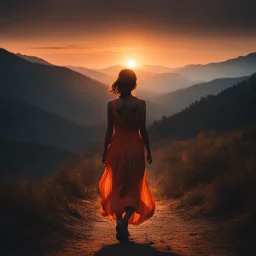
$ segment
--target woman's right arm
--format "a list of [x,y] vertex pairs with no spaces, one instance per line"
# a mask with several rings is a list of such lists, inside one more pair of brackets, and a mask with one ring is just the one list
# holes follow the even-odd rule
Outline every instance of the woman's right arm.
[[106,154],[108,147],[111,142],[111,141],[113,134],[113,129],[114,121],[112,111],[112,102],[110,101],[107,106],[107,127],[105,137],[104,147],[102,157],[102,161],[105,165],[106,158]]
[[146,103],[143,99],[142,102],[141,112],[140,119],[140,133],[144,144],[147,151],[147,160],[151,165],[153,158],[152,160],[150,145],[148,133],[146,125]]

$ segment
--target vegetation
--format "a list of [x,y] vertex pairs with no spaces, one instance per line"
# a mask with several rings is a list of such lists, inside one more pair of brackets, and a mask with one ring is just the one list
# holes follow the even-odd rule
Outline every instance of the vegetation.
[[253,74],[248,80],[241,82],[234,86],[225,90],[216,96],[209,96],[193,103],[190,106],[179,113],[167,118],[166,117],[161,120],[156,122],[150,127],[149,131],[153,140],[163,140],[169,138],[177,138],[181,139],[194,137],[201,131],[212,131],[225,132],[235,130],[254,123],[256,122],[256,116],[254,112],[256,108],[256,74]]
[[169,115],[172,115],[179,112],[197,100],[208,95],[217,95],[222,91],[238,83],[248,79],[248,77],[240,77],[236,78],[221,78],[213,80],[209,82],[200,83],[189,87],[164,94],[162,94],[156,97],[157,101],[162,105],[168,107],[168,109],[165,113]]
[[155,178],[160,186],[160,192],[169,198],[176,198],[178,203],[177,207],[183,209],[195,216],[209,216],[233,219],[233,230],[234,242],[242,250],[253,250],[256,232],[256,207],[255,203],[256,199],[256,126],[244,130],[230,133],[224,133],[220,134],[212,132],[204,133],[199,133],[196,138],[184,140],[175,140],[165,144],[160,144],[154,153],[154,164],[155,168],[153,171]]
[[256,181],[256,127],[252,127],[238,132],[218,134],[213,132],[207,133],[200,133],[196,138],[187,140],[173,141],[169,144],[162,146],[154,152],[155,166],[154,172],[157,176],[158,181],[161,185],[163,193],[169,197],[174,198],[182,198],[181,204],[189,206],[199,205],[203,206],[202,211],[205,213],[235,213],[239,211],[244,211],[251,207],[254,207],[252,196],[256,201],[256,190],[254,185]]
[[33,245],[37,247],[37,253],[41,250],[40,245],[45,245],[45,243],[54,244],[60,242],[60,238],[69,233],[68,224],[74,217],[79,218],[79,214],[72,206],[72,201],[79,199],[89,199],[94,197],[96,190],[96,178],[102,168],[96,164],[101,161],[94,159],[86,160],[81,158],[80,160],[63,166],[55,172],[53,176],[45,178],[41,181],[29,180],[18,180],[5,183],[1,181],[0,188],[0,221],[2,237],[2,242],[5,246],[1,248],[1,252],[9,252],[21,254],[20,249],[24,250],[33,248]]

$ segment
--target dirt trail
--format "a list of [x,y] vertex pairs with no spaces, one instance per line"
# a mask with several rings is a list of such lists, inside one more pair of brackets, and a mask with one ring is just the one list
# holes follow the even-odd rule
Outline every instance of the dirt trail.
[[[152,218],[139,226],[129,226],[131,237],[131,242],[126,244],[120,244],[115,239],[115,223],[105,219],[100,214],[98,210],[99,202],[89,202],[81,201],[78,205],[80,213],[91,211],[87,216],[87,220],[78,219],[72,227],[74,230],[74,237],[67,241],[62,250],[50,255],[64,256],[68,255],[81,256],[93,255],[98,256],[114,256],[129,255],[133,256],[142,255],[170,255],[168,256],[183,255],[193,256],[200,255],[209,256],[213,255],[224,256],[231,256],[235,255],[225,242],[220,232],[225,228],[219,224],[215,225],[211,222],[207,222],[199,219],[187,220],[176,213],[171,209],[169,201],[158,201],[156,205],[156,213]],[[89,218],[89,225],[87,224]]]

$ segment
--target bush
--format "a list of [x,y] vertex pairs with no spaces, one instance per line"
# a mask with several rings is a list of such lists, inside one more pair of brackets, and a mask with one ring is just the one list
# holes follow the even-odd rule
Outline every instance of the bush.
[[239,212],[251,210],[254,206],[254,201],[256,201],[256,189],[255,185],[256,181],[256,128],[252,127],[239,132],[234,132],[229,134],[201,133],[194,139],[179,141],[172,141],[154,152],[154,159],[156,159],[154,165],[158,168],[153,170],[154,176],[163,189],[165,194],[171,198],[182,198],[181,205],[188,206],[203,205],[206,213],[217,214],[233,214]]
[[[79,217],[79,213],[72,208],[72,201],[77,198],[84,199],[93,198],[95,195],[95,183],[100,172],[99,159],[95,158],[88,160],[81,158],[79,161],[67,164],[61,167],[50,177],[45,178],[40,181],[32,180],[27,180],[11,181],[0,184],[0,214],[1,236],[2,241],[9,253],[11,249],[19,251],[19,249],[28,246],[29,248],[33,245],[39,246],[40,241],[46,240],[50,242],[57,240],[62,236],[70,233],[67,227],[67,221],[71,221],[71,216]],[[13,246],[15,243],[15,249]]]

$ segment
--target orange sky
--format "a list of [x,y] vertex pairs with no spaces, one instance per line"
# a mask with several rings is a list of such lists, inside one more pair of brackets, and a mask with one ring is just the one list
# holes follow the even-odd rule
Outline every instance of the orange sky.
[[0,47],[4,48],[15,53],[19,52],[23,54],[37,56],[42,58],[54,64],[61,65],[71,65],[82,66],[92,68],[100,68],[118,64],[125,65],[129,59],[134,59],[139,64],[151,64],[164,65],[170,67],[175,67],[190,64],[203,64],[211,62],[220,61],[246,54],[256,51],[256,37],[244,37],[238,38],[226,37],[207,38],[199,37],[171,36],[157,40],[152,37],[142,38],[142,36],[133,36],[132,40],[124,36],[111,40],[105,37],[99,39],[100,35],[98,37],[85,40],[77,38],[71,39],[69,38],[64,41],[50,40],[43,41],[30,39],[29,41],[22,40],[18,41],[0,41]]
[[16,53],[19,52],[23,54],[37,56],[58,65],[73,65],[94,68],[101,68],[118,64],[125,65],[129,59],[134,59],[140,64],[164,65],[170,67],[175,67],[190,64],[202,64],[221,61],[256,51],[256,18],[255,14],[256,0],[208,0],[178,0],[131,0],[127,1],[113,0],[103,0],[99,1],[91,0],[82,1],[78,0],[69,1],[63,0],[25,0],[23,1],[4,1],[0,3],[0,47]]

